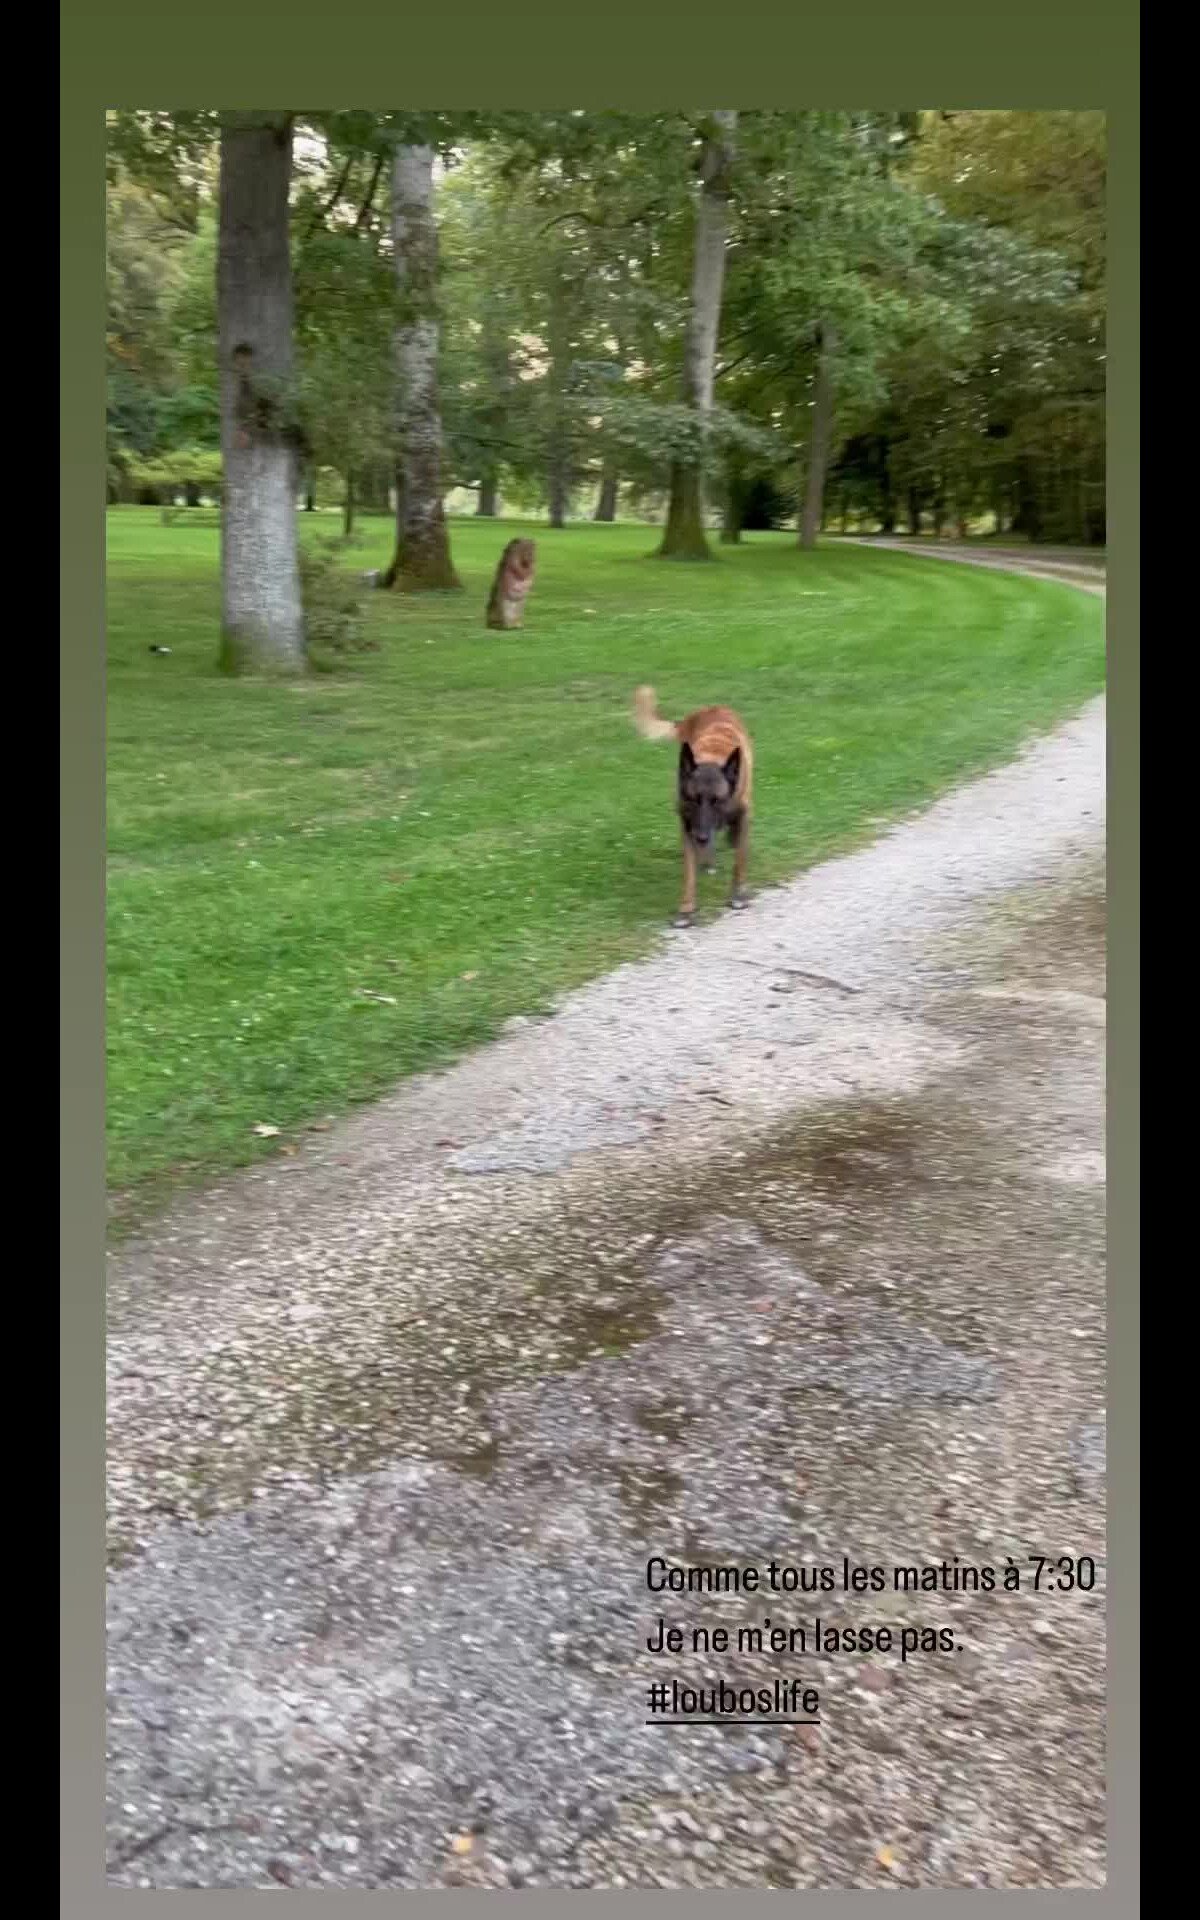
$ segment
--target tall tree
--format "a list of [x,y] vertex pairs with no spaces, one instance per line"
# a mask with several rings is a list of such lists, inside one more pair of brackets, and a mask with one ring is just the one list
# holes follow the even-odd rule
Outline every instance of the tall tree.
[[1020,111],[927,114],[910,163],[916,181],[937,195],[948,225],[963,224],[983,237],[978,259],[966,258],[960,270],[971,276],[977,320],[973,358],[962,387],[975,419],[974,486],[981,498],[992,497],[997,521],[1036,539],[1103,542],[1105,535],[1106,414],[1106,121],[1102,112]]
[[[298,387],[314,468],[332,468],[343,479],[344,533],[352,531],[356,499],[375,471],[390,464],[395,450],[392,423],[391,337],[394,321],[394,281],[389,264],[380,257],[371,236],[345,226],[333,230],[320,223],[304,231],[295,249]],[[297,226],[304,226],[297,205]]]
[[[616,519],[620,474],[616,448],[603,444],[601,455],[601,476],[597,502],[593,515],[594,522],[611,523]],[[624,313],[619,310],[613,328],[612,342],[614,357],[614,369],[623,381],[626,375],[628,359]],[[623,255],[617,270],[619,288],[623,306],[628,298],[630,281],[629,260]]]
[[[715,358],[720,319],[737,113],[724,110],[710,113],[703,136],[699,162],[700,190],[697,204],[690,308],[685,351],[683,402],[700,416],[701,429],[712,405]],[[667,523],[659,553],[664,557],[707,560],[711,555],[703,524],[703,438],[701,434],[694,458],[678,457],[672,463]]]
[[507,399],[512,379],[509,342],[496,316],[493,303],[487,302],[484,308],[482,350],[488,393],[482,424],[486,438],[480,454],[477,511],[479,517],[495,518],[498,512],[501,460],[500,447],[508,422]]
[[434,147],[396,142],[392,175],[392,229],[394,262],[400,308],[394,343],[398,392],[397,541],[394,558],[381,583],[408,591],[455,590],[462,586],[453,566],[443,503],[442,434],[438,368],[439,332],[437,301],[438,240],[433,201]]
[[[882,365],[899,332],[911,326],[924,294],[915,274],[919,241],[930,216],[919,196],[892,177],[887,157],[897,115],[762,112],[747,129],[746,192],[741,221],[743,240],[735,270],[731,325],[759,369],[775,373],[759,387],[795,432],[803,485],[797,537],[804,547],[812,546],[823,522],[825,483],[837,438],[845,438],[859,411],[882,398]],[[946,320],[944,303],[937,304],[936,319]]]
[[806,467],[805,488],[799,528],[799,544],[807,550],[814,548],[823,522],[825,480],[828,468],[834,420],[837,335],[835,326],[829,321],[821,327],[811,431]]
[[234,113],[225,115],[221,129],[217,290],[222,462],[222,661],[231,671],[249,667],[281,673],[302,673],[306,664],[297,546],[298,451],[292,394],[293,300],[289,223],[293,116],[286,114]]
[[439,258],[443,319],[439,340],[446,476],[452,484],[477,493],[476,515],[492,519],[498,514],[515,401],[514,340],[522,320],[521,302],[513,284],[514,251],[509,230],[513,223],[507,197],[497,188],[489,145],[467,151],[439,189]]

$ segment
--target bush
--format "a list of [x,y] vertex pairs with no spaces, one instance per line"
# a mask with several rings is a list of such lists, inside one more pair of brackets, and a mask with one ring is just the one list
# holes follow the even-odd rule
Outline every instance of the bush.
[[185,447],[147,457],[131,454],[123,458],[121,480],[141,503],[171,506],[181,493],[197,506],[202,494],[219,495],[222,477],[221,453],[207,448]]
[[302,547],[298,553],[307,650],[311,666],[320,671],[332,671],[339,657],[355,652],[375,650],[378,643],[367,638],[363,611],[365,594],[362,582],[337,565],[339,543],[323,542],[315,547]]

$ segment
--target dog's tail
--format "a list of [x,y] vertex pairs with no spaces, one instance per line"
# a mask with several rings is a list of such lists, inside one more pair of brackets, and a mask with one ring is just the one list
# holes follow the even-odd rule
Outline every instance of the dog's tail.
[[635,725],[639,733],[648,740],[662,740],[678,737],[677,724],[662,718],[658,715],[656,698],[653,688],[643,685],[635,691],[633,704]]

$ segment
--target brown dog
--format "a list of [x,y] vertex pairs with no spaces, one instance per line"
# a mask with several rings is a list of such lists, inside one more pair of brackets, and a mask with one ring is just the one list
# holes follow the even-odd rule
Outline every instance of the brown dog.
[[520,627],[523,606],[534,579],[536,551],[535,544],[530,538],[510,540],[503,551],[494,576],[486,609],[485,624],[490,629],[509,630]]
[[726,831],[734,851],[733,883],[730,906],[738,910],[750,904],[745,887],[749,842],[753,756],[752,743],[742,719],[728,707],[709,707],[696,710],[677,723],[660,718],[653,689],[641,686],[634,695],[634,720],[640,734],[650,740],[677,739],[680,743],[676,802],[682,830],[683,854],[683,895],[674,925],[691,926],[694,914],[698,860],[709,873],[714,869],[717,835]]

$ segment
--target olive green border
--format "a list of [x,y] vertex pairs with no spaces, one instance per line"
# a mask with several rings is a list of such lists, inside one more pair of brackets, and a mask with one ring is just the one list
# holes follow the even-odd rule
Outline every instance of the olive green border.
[[[1139,1767],[1139,11],[1129,0],[843,0],[826,6],[608,0],[576,11],[567,0],[463,1],[443,12],[348,0],[205,0],[204,6],[172,8],[165,0],[68,0],[61,8],[61,697],[60,697],[61,1246],[61,1912],[94,1920],[132,1904],[143,1912],[252,1911],[255,1895],[132,1892],[103,1886],[103,1177],[104,550],[103,109],[122,105],[322,104],[663,106],[687,98],[742,104],[1104,108],[1110,116],[1110,1883],[1104,1893],[991,1893],[988,1914],[1028,1904],[1128,1915],[1138,1912]],[[972,1894],[890,1892],[890,1913],[971,1911]],[[435,1901],[439,1915],[523,1895],[380,1894],[405,1909]],[[354,1896],[296,1893],[290,1903],[303,1911],[354,1910]],[[802,1894],[848,1914],[870,1908],[872,1893]],[[651,1901],[646,1894],[579,1894],[576,1899],[618,1901],[634,1915]],[[790,1899],[782,1894],[738,1895],[739,1906]]]

